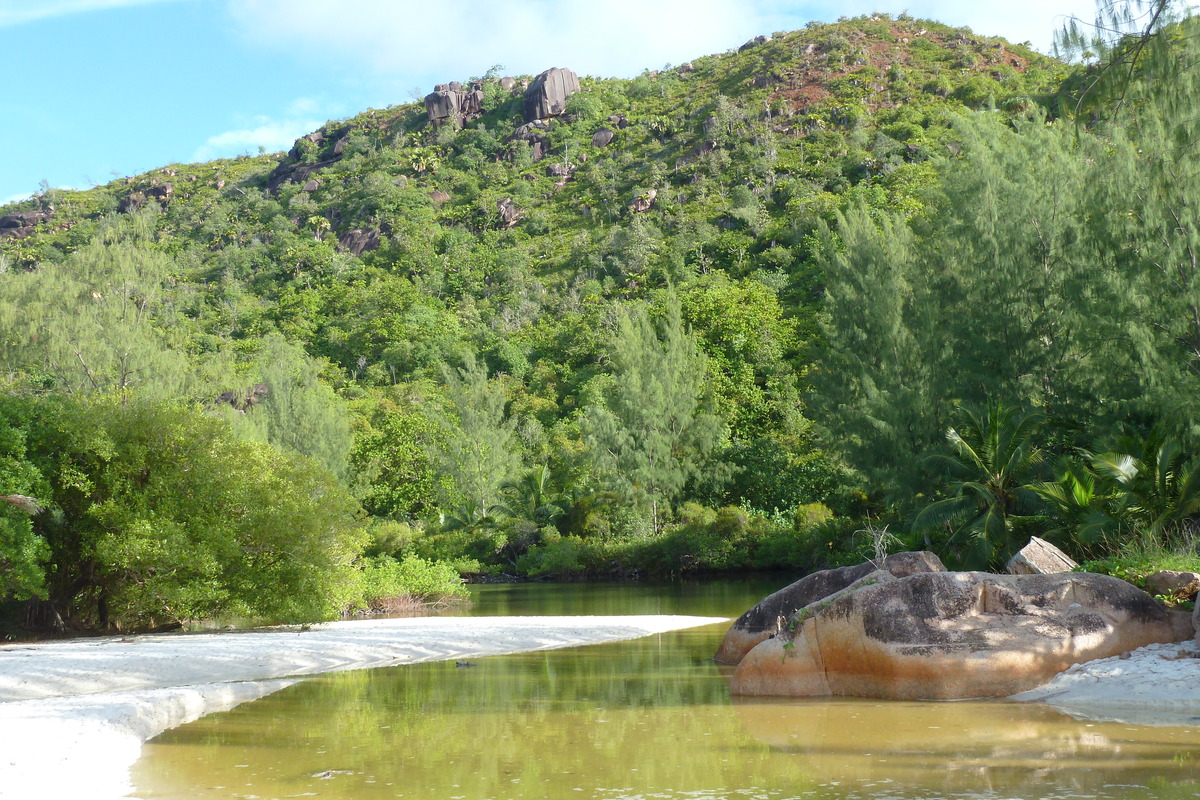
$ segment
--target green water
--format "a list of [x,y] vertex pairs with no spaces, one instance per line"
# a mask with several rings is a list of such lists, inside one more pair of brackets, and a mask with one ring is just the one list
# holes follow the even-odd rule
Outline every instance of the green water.
[[[711,660],[724,624],[619,643],[539,653],[477,659],[473,669],[438,663],[320,676],[261,700],[166,733],[149,743],[133,774],[138,798],[179,799],[320,797],[337,799],[426,798],[473,800],[512,798],[829,798],[1200,798],[1200,729],[1147,727],[1080,722],[1044,707],[1003,702],[908,703],[850,700],[732,702],[724,674]],[[735,615],[779,584],[778,578],[762,583],[679,584],[655,589],[638,586],[490,586],[479,589],[477,614],[679,613]]]

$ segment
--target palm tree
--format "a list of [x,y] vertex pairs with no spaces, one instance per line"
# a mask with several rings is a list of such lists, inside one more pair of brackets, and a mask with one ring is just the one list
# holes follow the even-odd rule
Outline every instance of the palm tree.
[[33,516],[43,513],[44,509],[36,499],[28,496],[15,494],[9,495],[0,495],[0,500],[4,501]]
[[1033,442],[1033,437],[1044,418],[1039,412],[1021,412],[997,401],[989,402],[984,409],[961,409],[962,424],[948,430],[946,436],[952,453],[934,457],[960,477],[951,484],[952,496],[926,506],[912,522],[915,531],[944,527],[951,533],[948,543],[960,541],[960,558],[967,566],[986,567],[1007,557],[1013,549],[1013,523],[1037,498],[1028,483],[1043,460],[1043,453]]
[[511,498],[508,509],[513,516],[518,516],[541,525],[549,524],[566,512],[570,502],[554,489],[555,477],[548,465],[536,465],[516,478],[504,481],[501,485],[501,491]]
[[1120,523],[1110,512],[1112,494],[1107,482],[1089,467],[1087,461],[1095,457],[1085,452],[1084,457],[1064,456],[1056,463],[1055,480],[1033,484],[1029,487],[1053,509],[1053,514],[1059,525],[1046,533],[1047,538],[1068,541],[1072,540],[1087,545],[1103,541]]
[[1114,514],[1136,525],[1156,537],[1163,537],[1181,528],[1200,515],[1200,463],[1195,459],[1188,460],[1182,446],[1178,441],[1168,438],[1159,430],[1154,430],[1144,439],[1126,435],[1117,440],[1112,451],[1091,457],[1093,470],[1113,485]]

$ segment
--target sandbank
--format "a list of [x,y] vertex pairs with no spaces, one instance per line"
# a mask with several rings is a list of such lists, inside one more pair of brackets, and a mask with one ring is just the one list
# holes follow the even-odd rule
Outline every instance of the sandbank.
[[1043,702],[1073,717],[1096,721],[1146,725],[1195,727],[1200,725],[1200,648],[1194,639],[1175,643],[1149,645],[1122,656],[1100,659],[1072,666],[1041,687],[1015,695],[1010,699]]
[[130,796],[129,769],[139,756],[142,743],[163,731],[284,688],[304,676],[327,672],[524,652],[631,639],[664,632],[727,621],[720,617],[663,616],[521,617],[451,617],[352,621],[264,631],[115,637],[0,646],[0,797],[4,800],[69,797],[78,800],[111,800]]

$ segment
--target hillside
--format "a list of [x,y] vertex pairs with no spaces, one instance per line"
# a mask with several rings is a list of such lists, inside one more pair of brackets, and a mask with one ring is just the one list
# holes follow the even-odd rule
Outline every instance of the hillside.
[[[861,555],[879,515],[910,517],[922,498],[954,485],[922,468],[959,406],[999,396],[1046,411],[1057,426],[1069,399],[1098,421],[1135,406],[1139,420],[1169,417],[1163,406],[1138,406],[1126,385],[1078,377],[1094,351],[1071,338],[1085,323],[1053,328],[1075,306],[1047,303],[1019,322],[999,317],[1031,295],[1033,254],[1064,265],[1088,235],[1064,221],[1129,219],[1110,209],[1039,210],[1048,190],[1134,175],[1109,162],[1124,140],[1112,133],[1093,155],[1058,122],[1061,87],[1084,73],[1017,45],[924,20],[878,15],[761,36],[736,49],[625,80],[576,76],[564,65],[537,76],[451,76],[422,102],[365,111],[302,136],[289,152],[165,167],[84,191],[53,190],[0,210],[0,265],[8,275],[0,308],[4,365],[12,398],[179,405],[227,420],[236,438],[307,456],[366,512],[365,557],[420,555],[475,572],[630,574],[828,563]],[[1071,297],[1133,297],[1110,282]],[[1054,441],[1063,452],[1080,443],[1084,426],[1075,424]],[[1033,366],[1013,361],[1026,327]],[[1118,204],[1124,189],[1090,195]],[[1045,239],[1009,241],[1029,230]]]

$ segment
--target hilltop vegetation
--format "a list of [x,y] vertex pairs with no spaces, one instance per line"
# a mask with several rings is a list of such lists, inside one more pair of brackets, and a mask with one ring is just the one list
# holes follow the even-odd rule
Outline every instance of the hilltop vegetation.
[[[478,109],[434,124],[424,103],[368,111],[300,138],[290,152],[174,166],[81,192],[52,189],[1,211],[0,353],[7,382],[0,411],[8,422],[3,491],[41,497],[48,511],[30,519],[14,508],[0,520],[9,606],[88,625],[142,625],[221,614],[300,618],[364,602],[364,576],[441,561],[467,573],[623,575],[756,567],[814,567],[862,556],[884,529],[966,564],[993,564],[1033,531],[1080,553],[1107,554],[1131,528],[1182,537],[1198,511],[1196,355],[1193,182],[1179,175],[1194,119],[1176,103],[1194,78],[1182,67],[1165,79],[1145,48],[1142,75],[1118,88],[1025,47],[926,21],[875,15],[760,38],[737,50],[624,80],[583,77],[560,114],[529,124],[520,79],[502,79],[500,66],[464,83]],[[229,481],[200,526],[184,503],[209,469]],[[955,427],[956,476],[929,461]],[[252,604],[241,580],[261,571],[255,591],[294,599]],[[1122,473],[1099,453],[1137,456]],[[203,568],[185,567],[194,552],[210,553]],[[1076,88],[1091,85],[1085,113]]]

